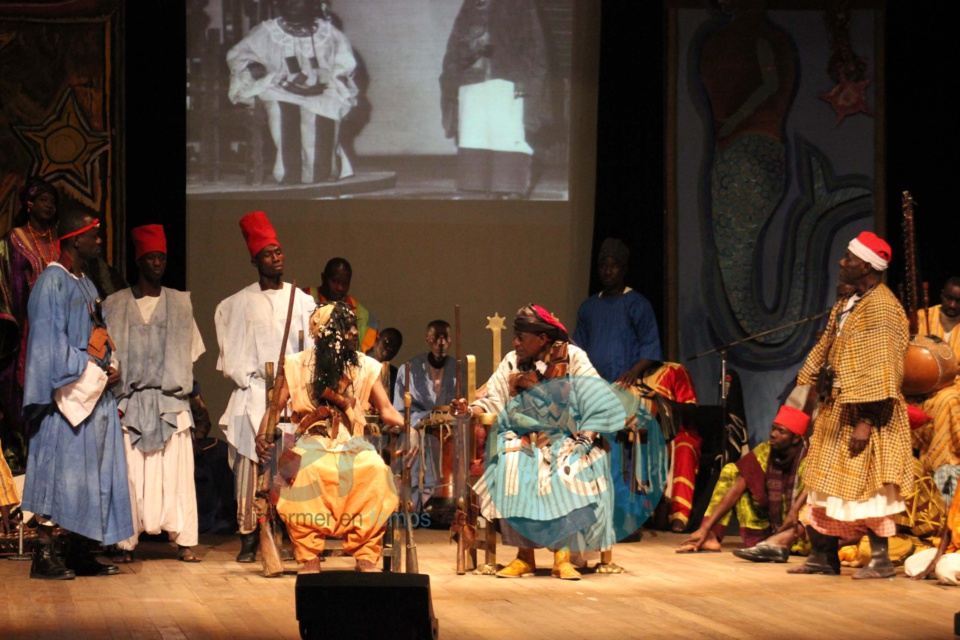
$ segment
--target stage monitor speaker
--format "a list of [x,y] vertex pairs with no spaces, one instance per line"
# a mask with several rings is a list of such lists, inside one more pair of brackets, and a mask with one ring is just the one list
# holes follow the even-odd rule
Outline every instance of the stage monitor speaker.
[[438,636],[438,623],[433,614],[429,576],[421,574],[367,573],[333,571],[317,574],[298,575],[296,585],[296,617],[299,622],[301,637],[313,639],[357,638],[378,638],[435,640]]

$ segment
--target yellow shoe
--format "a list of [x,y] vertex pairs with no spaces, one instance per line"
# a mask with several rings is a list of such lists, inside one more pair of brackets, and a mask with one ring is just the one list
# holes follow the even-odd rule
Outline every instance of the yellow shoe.
[[533,576],[535,572],[535,566],[521,558],[517,557],[505,567],[496,573],[497,577],[510,578],[519,578]]
[[554,577],[564,580],[577,580],[581,579],[581,575],[570,561],[570,552],[567,550],[559,550],[554,553],[555,557],[554,564],[551,574]]

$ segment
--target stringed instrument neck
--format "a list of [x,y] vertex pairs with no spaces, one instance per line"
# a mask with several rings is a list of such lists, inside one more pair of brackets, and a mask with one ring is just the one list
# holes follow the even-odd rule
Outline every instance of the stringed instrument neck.
[[915,241],[914,216],[914,201],[910,192],[905,190],[902,195],[903,218],[902,223],[904,242],[905,282],[904,280],[906,310],[909,323],[910,334],[915,335],[919,332],[918,309],[918,286],[917,263]]

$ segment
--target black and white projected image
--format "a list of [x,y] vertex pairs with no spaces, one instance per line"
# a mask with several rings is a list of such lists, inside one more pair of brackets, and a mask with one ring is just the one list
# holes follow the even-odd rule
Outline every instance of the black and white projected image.
[[260,199],[367,198],[522,200],[568,200],[572,46],[575,0],[201,0],[187,4],[187,139],[188,195],[189,199],[228,198]]

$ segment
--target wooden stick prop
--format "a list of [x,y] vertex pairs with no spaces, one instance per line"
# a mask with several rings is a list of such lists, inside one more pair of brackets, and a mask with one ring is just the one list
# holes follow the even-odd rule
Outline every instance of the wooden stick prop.
[[[454,439],[454,493],[456,509],[451,532],[457,534],[457,547],[456,570],[457,575],[464,575],[466,571],[466,554],[470,548],[475,537],[475,529],[470,525],[468,511],[470,507],[469,493],[470,489],[467,483],[468,451],[470,420],[470,413],[456,416]],[[461,337],[460,308],[457,304],[455,310],[456,382],[456,398],[463,398],[463,361]]]
[[[413,531],[412,516],[414,512],[412,500],[412,481],[409,465],[401,457],[400,461],[401,469],[401,505],[404,517],[405,557],[405,573],[412,574],[419,574],[417,551]],[[411,408],[412,400],[410,390],[411,367],[408,361],[405,368],[404,391],[403,401],[404,407],[404,422],[403,431],[407,445],[409,446],[411,435]]]
[[[262,563],[262,570],[264,577],[275,577],[283,574],[283,565],[273,527],[276,516],[274,506],[269,498],[272,476],[270,461],[258,465],[258,485],[254,505],[260,526],[260,547]],[[273,386],[273,392],[269,394],[269,401],[267,409],[267,418],[256,438],[263,438],[269,446],[274,442],[280,411],[279,403],[280,391],[285,386],[285,358],[287,342],[289,337],[296,291],[296,282],[291,287],[285,326],[281,345],[276,377]]]

